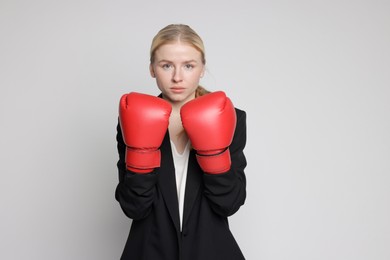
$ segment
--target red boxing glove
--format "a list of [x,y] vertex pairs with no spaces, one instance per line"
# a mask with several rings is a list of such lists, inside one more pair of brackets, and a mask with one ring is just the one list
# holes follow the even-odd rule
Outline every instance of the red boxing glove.
[[137,173],[147,173],[160,166],[161,156],[159,148],[161,144],[168,128],[170,114],[172,109],[171,105],[166,101],[161,98],[145,94],[131,92],[133,93],[125,94],[120,98],[119,115],[119,119],[124,141],[127,147],[125,160],[127,169]]
[[226,172],[230,169],[231,163],[229,148],[232,141],[236,125],[236,113],[233,105],[230,99],[221,91],[217,91],[194,99],[183,105],[180,112],[183,126],[189,137],[193,147],[197,152],[197,159],[200,166],[204,172],[212,174],[218,174]]

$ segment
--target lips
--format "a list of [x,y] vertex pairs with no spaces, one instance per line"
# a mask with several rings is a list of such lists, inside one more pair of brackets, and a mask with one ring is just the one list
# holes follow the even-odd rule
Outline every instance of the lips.
[[172,87],[171,90],[173,93],[181,93],[185,91],[185,88],[181,87]]

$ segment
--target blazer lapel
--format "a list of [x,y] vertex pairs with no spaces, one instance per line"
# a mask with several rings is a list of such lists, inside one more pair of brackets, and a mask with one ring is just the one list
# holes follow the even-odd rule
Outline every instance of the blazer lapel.
[[183,221],[183,226],[185,226],[187,220],[190,215],[192,209],[197,196],[198,196],[199,189],[202,182],[202,175],[203,173],[198,164],[196,158],[195,151],[192,149],[189,156],[189,159],[187,175],[184,206]]
[[161,164],[159,172],[160,176],[159,177],[158,185],[161,191],[165,201],[166,206],[168,209],[170,215],[178,232],[180,229],[180,225],[178,203],[177,190],[176,186],[175,171],[174,167],[172,154],[170,140],[168,130],[162,144],[160,148],[161,152]]

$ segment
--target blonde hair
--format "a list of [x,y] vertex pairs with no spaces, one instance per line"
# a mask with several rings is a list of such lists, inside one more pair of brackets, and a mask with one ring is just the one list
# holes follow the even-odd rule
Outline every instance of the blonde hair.
[[[155,36],[152,41],[150,52],[150,64],[154,63],[155,59],[155,53],[158,48],[165,44],[166,44],[178,41],[189,44],[200,52],[203,65],[207,64],[206,63],[205,54],[205,50],[203,42],[199,35],[189,26],[184,24],[170,24],[159,31]],[[195,98],[206,94],[211,92],[199,85],[195,93]]]
[[211,92],[209,91],[203,87],[199,85],[196,90],[195,93],[195,98],[200,97],[198,96],[202,96]]
[[203,42],[199,35],[190,27],[188,25],[180,24],[170,24],[159,31],[153,39],[150,50],[150,62],[153,63],[155,58],[155,53],[158,48],[163,45],[166,44],[178,41],[189,44],[199,51],[201,54],[203,64],[207,63],[206,62],[205,57],[205,50]]

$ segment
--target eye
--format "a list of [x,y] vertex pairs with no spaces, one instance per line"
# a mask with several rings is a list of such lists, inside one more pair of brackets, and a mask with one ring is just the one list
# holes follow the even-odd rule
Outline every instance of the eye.
[[191,64],[187,64],[183,67],[187,70],[192,70],[194,67],[195,66]]
[[164,64],[161,66],[164,70],[168,70],[172,68],[172,65],[170,64]]

